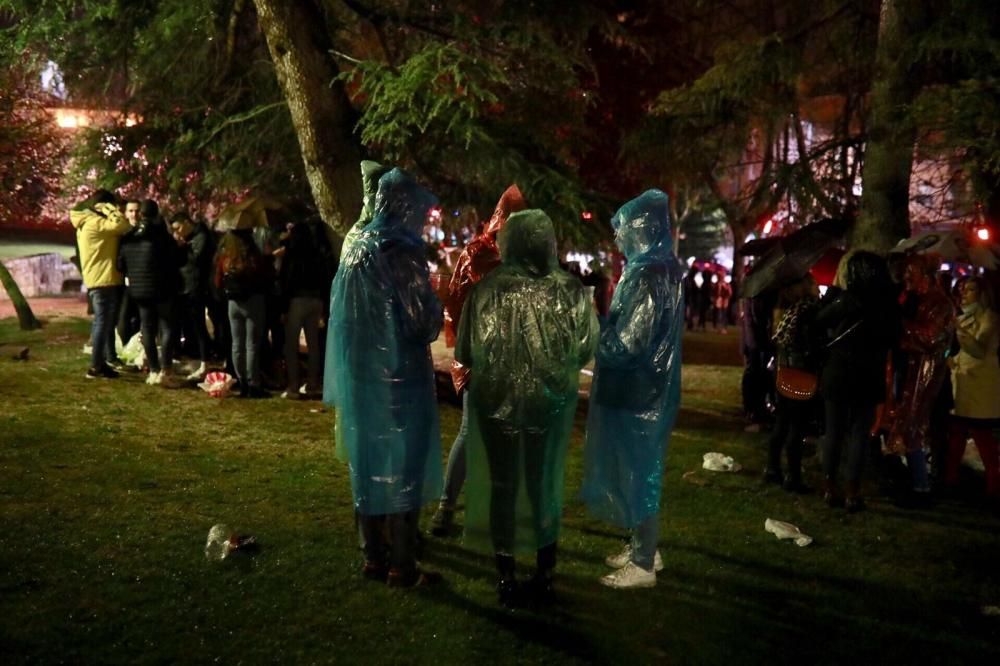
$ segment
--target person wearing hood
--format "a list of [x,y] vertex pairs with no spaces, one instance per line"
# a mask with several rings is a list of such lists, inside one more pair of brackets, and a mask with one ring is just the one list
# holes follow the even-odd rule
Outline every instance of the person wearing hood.
[[349,250],[357,240],[364,228],[373,220],[376,195],[381,177],[390,171],[391,167],[385,166],[377,162],[365,159],[361,164],[363,199],[362,209],[358,219],[345,236],[342,244],[340,257],[342,261]]
[[916,308],[902,319],[902,333],[899,344],[902,351],[906,352],[906,362],[901,374],[903,378],[888,439],[888,448],[893,453],[905,456],[911,479],[910,491],[897,499],[906,508],[923,508],[930,502],[930,484],[926,453],[930,443],[930,420],[934,404],[940,393],[948,372],[946,357],[955,333],[955,306],[937,282],[936,275],[940,262],[939,258],[923,255],[914,255],[908,258],[904,274],[907,295],[913,299]]
[[[431,285],[421,233],[429,210],[437,199],[402,170],[394,169],[380,178],[374,208],[374,217],[345,252],[332,287],[330,326],[332,332],[323,399],[337,409],[335,434],[338,458],[348,461],[353,495],[366,560],[362,572],[365,577],[403,587],[433,582],[437,576],[419,570],[415,560],[419,507],[439,497],[441,480],[440,438],[434,374],[429,346],[442,328],[443,309]],[[386,562],[384,532],[390,536],[390,556]]]
[[673,251],[667,195],[655,188],[624,204],[611,220],[616,243],[628,261],[616,288],[607,320],[601,331],[590,400],[584,456],[584,478],[581,495],[591,515],[630,532],[630,539],[621,551],[608,557],[605,562],[616,570],[599,581],[612,588],[653,587],[656,583],[656,571],[663,567],[657,547],[663,466],[669,439],[680,405],[681,337],[684,326],[683,268]]
[[91,199],[80,203],[70,213],[71,226],[75,229],[82,277],[92,299],[94,314],[91,330],[91,359],[86,378],[114,378],[119,375],[107,362],[116,358],[115,347],[115,327],[120,288],[123,283],[123,277],[116,264],[120,237],[130,229],[129,224],[116,205],[114,194],[102,189],[96,191]]
[[[522,194],[516,184],[510,186],[502,195],[490,219],[481,233],[471,240],[460,255],[450,282],[448,298],[445,304],[445,329],[447,345],[454,347],[457,323],[460,319],[465,301],[471,288],[501,263],[497,240],[497,236],[511,214],[525,209],[526,205]],[[465,480],[466,462],[465,445],[468,429],[468,393],[465,389],[468,382],[469,370],[453,359],[451,371],[452,379],[456,394],[462,398],[462,421],[448,457],[444,486],[438,509],[432,520],[432,533],[436,536],[447,536],[451,531],[456,502]]]
[[[143,345],[150,371],[146,381],[150,384],[169,384],[172,372],[174,303],[180,284],[180,278],[177,246],[160,215],[158,205],[152,199],[141,202],[139,220],[136,226],[123,237],[118,256],[118,267],[125,277],[128,294],[138,307]],[[159,354],[156,345],[158,333],[160,345]]]
[[465,543],[494,552],[498,571],[497,592],[501,605],[516,606],[523,600],[515,576],[515,553],[535,551],[538,568],[527,590],[536,603],[553,600],[552,585],[563,500],[563,476],[567,446],[576,409],[580,369],[591,359],[597,339],[598,323],[588,290],[575,278],[558,268],[555,235],[551,219],[538,209],[512,213],[496,238],[502,264],[480,280],[467,295],[460,320],[455,357],[469,372],[469,430],[467,442],[468,472]]

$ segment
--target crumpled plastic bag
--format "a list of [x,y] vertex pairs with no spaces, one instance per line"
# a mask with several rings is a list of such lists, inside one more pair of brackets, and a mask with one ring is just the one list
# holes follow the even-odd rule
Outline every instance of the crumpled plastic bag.
[[710,452],[703,455],[703,469],[719,472],[737,472],[741,470],[742,466],[734,461],[732,457],[716,452]]
[[780,540],[793,539],[796,545],[800,547],[804,547],[810,545],[813,541],[812,537],[806,535],[796,526],[790,523],[768,518],[766,518],[764,527],[766,531],[773,534]]
[[205,391],[212,397],[221,398],[230,394],[233,385],[236,379],[227,373],[223,372],[212,372],[207,374],[202,382],[198,384],[198,387]]
[[142,344],[141,332],[133,335],[127,343],[122,346],[121,339],[116,335],[116,345],[119,358],[125,363],[140,369],[144,367],[146,363],[146,357],[144,348]]

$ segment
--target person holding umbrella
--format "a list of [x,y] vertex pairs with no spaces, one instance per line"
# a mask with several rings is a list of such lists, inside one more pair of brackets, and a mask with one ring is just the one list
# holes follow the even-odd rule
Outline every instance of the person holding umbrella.
[[[831,507],[845,506],[850,513],[865,509],[861,491],[863,468],[877,405],[885,400],[885,372],[888,353],[898,336],[900,316],[886,262],[881,256],[865,251],[859,251],[842,258],[843,289],[820,309],[814,320],[814,326],[827,334],[826,357],[819,375],[819,387],[825,402],[825,438],[823,443],[824,501]],[[842,452],[847,449],[847,497],[846,502],[837,484]]]

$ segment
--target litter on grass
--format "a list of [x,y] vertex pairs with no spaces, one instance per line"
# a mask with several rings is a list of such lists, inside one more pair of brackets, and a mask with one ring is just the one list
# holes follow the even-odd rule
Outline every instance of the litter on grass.
[[764,526],[766,531],[773,534],[780,540],[792,539],[797,546],[804,547],[810,545],[813,540],[810,536],[806,535],[796,526],[790,523],[766,518]]
[[703,455],[703,468],[710,471],[725,472],[737,472],[741,470],[742,466],[734,461],[732,457],[716,452],[710,452]]

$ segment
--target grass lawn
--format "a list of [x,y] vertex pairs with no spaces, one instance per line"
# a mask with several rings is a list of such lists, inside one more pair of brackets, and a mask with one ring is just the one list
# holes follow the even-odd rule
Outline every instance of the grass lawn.
[[[84,380],[86,320],[53,320],[41,332],[21,333],[11,318],[0,321],[0,647],[4,663],[352,662],[462,663],[523,662],[876,664],[881,663],[1000,663],[1000,617],[984,616],[981,606],[1000,606],[1000,521],[973,507],[946,502],[929,511],[905,512],[875,498],[868,512],[851,516],[824,508],[817,496],[795,497],[758,483],[765,435],[743,433],[738,410],[739,367],[686,365],[683,408],[671,445],[665,477],[661,548],[666,567],[654,589],[620,593],[597,585],[605,555],[617,547],[616,535],[571,502],[565,509],[557,584],[561,602],[552,612],[504,611],[495,604],[492,557],[464,550],[459,540],[427,540],[426,565],[446,575],[441,587],[400,591],[362,580],[346,468],[334,459],[330,435],[334,415],[312,402],[214,400],[195,390],[167,390],[144,385],[139,374],[112,381]],[[208,528],[220,521],[258,537],[258,555],[208,563],[202,551]],[[806,548],[779,541],[762,529],[767,517],[791,521],[816,539]],[[715,474],[699,469],[703,452],[721,450],[746,466],[740,474]],[[583,412],[573,438],[566,482],[569,497],[579,488]],[[444,456],[460,421],[457,407],[441,404]],[[32,347],[28,362],[9,360],[21,344]]]

